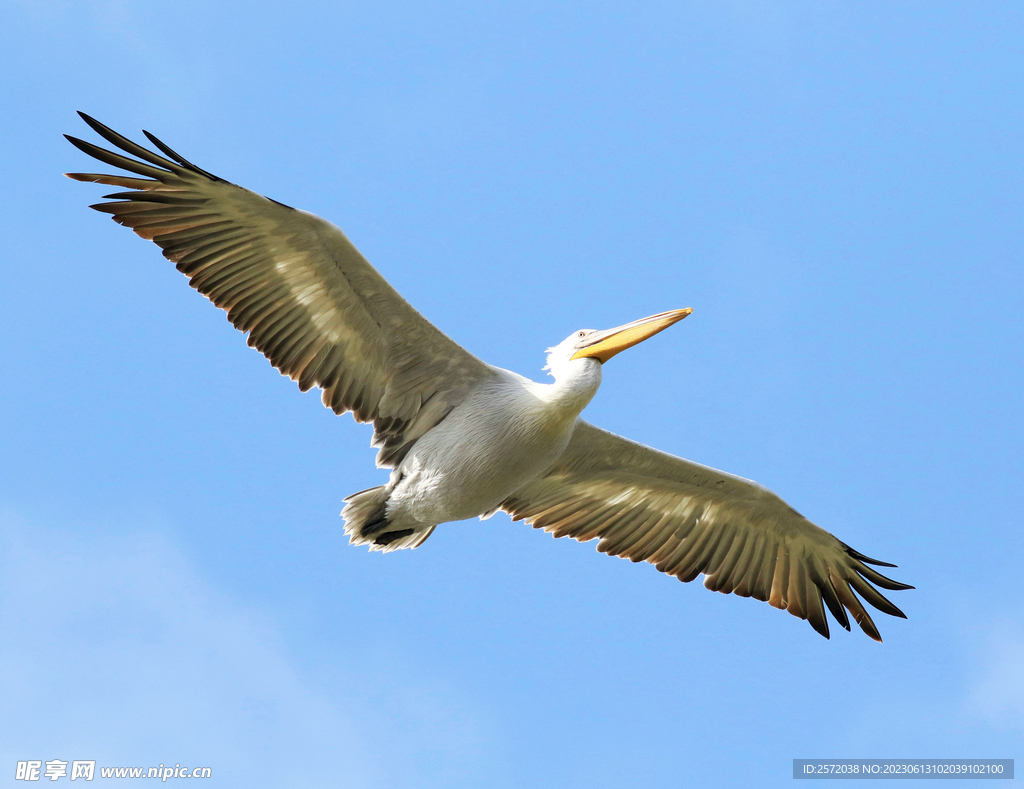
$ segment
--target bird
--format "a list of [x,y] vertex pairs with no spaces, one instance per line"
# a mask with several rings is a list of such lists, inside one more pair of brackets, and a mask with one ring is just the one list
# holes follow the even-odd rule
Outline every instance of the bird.
[[159,246],[194,288],[227,313],[227,318],[270,363],[305,391],[319,387],[323,404],[338,415],[350,412],[358,422],[372,422],[377,466],[390,470],[388,483],[347,496],[341,513],[350,543],[383,552],[420,547],[440,524],[504,512],[554,536],[597,542],[597,551],[651,565],[687,583],[702,575],[706,589],[761,600],[804,620],[829,639],[827,608],[842,627],[851,630],[848,614],[872,640],[883,640],[862,601],[895,618],[907,616],[878,591],[913,589],[874,570],[895,565],[865,556],[803,516],[775,494],[755,482],[644,446],[589,424],[579,416],[600,387],[604,365],[616,355],[690,316],[691,308],[666,311],[611,329],[577,331],[547,351],[546,369],[555,381],[545,384],[483,362],[453,341],[415,310],[359,252],[340,229],[321,218],[242,188],[192,164],[147,131],[143,132],[156,151],[128,139],[80,111],[84,123],[123,154],[65,134],[75,147],[119,173],[65,173],[71,179],[121,188],[91,207]]

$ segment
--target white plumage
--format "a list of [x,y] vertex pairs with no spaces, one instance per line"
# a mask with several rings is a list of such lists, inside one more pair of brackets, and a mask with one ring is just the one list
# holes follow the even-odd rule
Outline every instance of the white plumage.
[[690,309],[662,313],[607,331],[583,330],[549,350],[548,367],[556,381],[544,385],[482,362],[457,345],[415,311],[358,252],[339,229],[317,217],[254,194],[196,167],[146,132],[160,156],[82,114],[89,126],[134,159],[68,136],[71,142],[92,157],[136,175],[68,174],[73,179],[125,188],[94,207],[159,245],[195,288],[208,297],[271,363],[305,390],[319,386],[325,406],[374,424],[379,466],[392,469],[389,484],[347,497],[343,515],[351,542],[386,551],[419,546],[440,523],[505,511],[555,535],[598,541],[598,550],[650,564],[687,582],[702,574],[707,588],[765,600],[806,620],[828,638],[825,606],[849,630],[848,611],[871,638],[882,639],[857,595],[888,614],[905,616],[874,588],[908,589],[867,565],[888,565],[856,552],[800,515],[774,494],[755,483],[647,448],[593,427],[578,417],[599,388],[604,361],[688,316]]

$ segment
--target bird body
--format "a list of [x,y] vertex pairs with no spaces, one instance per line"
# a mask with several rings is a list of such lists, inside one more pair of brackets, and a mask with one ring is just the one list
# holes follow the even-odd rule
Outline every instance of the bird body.
[[591,358],[560,362],[555,384],[541,384],[510,371],[492,367],[493,376],[481,382],[453,412],[419,439],[391,476],[385,507],[388,531],[415,530],[400,546],[390,542],[384,547],[373,543],[374,533],[362,534],[362,526],[354,521],[348,527],[356,542],[387,548],[405,547],[440,523],[493,515],[507,497],[540,475],[561,456],[569,442],[579,414],[596,393],[601,381],[601,363]]
[[856,552],[756,483],[636,444],[588,424],[579,416],[600,387],[603,365],[616,355],[691,315],[690,309],[672,310],[604,331],[581,330],[549,350],[547,367],[555,381],[545,385],[483,362],[449,339],[411,307],[363,257],[339,229],[317,217],[245,190],[193,165],[147,132],[159,155],[82,114],[83,119],[100,135],[135,159],[68,137],[84,153],[133,174],[71,173],[69,178],[124,188],[93,207],[156,243],[198,291],[206,295],[271,363],[305,390],[318,386],[325,406],[373,424],[378,466],[391,469],[388,484],[349,496],[342,512],[350,541],[384,552],[420,546],[438,524],[505,511],[559,537],[598,541],[597,550],[650,564],[686,582],[702,574],[707,588],[759,599],[809,621],[822,636],[829,636],[825,608],[848,630],[847,610],[871,638],[882,639],[858,596],[890,615],[905,616],[875,588],[912,589],[884,576],[868,565],[892,566]]
[[431,525],[493,513],[505,498],[548,468],[565,450],[582,405],[570,400],[545,398],[550,392],[528,380],[520,380],[518,376],[504,375],[493,382],[480,386],[442,422],[427,433],[417,444],[395,472],[401,480],[393,495],[396,524],[405,513]]

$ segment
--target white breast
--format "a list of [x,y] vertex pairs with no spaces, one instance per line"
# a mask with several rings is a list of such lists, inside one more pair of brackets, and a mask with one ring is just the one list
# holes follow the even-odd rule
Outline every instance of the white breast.
[[395,474],[400,479],[388,502],[388,519],[393,526],[429,525],[473,517],[492,512],[508,496],[549,468],[567,447],[577,416],[600,384],[600,367],[595,361],[596,374],[583,375],[574,387],[564,380],[552,385],[537,384],[510,372],[479,389],[416,443]]

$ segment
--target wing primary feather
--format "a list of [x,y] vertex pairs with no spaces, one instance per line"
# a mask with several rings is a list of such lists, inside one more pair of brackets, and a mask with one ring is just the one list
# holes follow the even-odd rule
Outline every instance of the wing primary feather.
[[846,544],[840,541],[840,545],[849,555],[858,560],[865,563],[885,567],[896,568],[897,565],[868,557],[852,548]]
[[143,129],[144,135],[159,149],[166,155],[170,157],[183,166],[216,182],[225,182],[223,179],[195,165],[177,153],[151,133]]
[[173,172],[180,172],[181,168],[174,163],[153,153],[147,149],[123,136],[79,110],[80,117],[95,131],[102,137],[112,144],[130,154],[159,167],[165,168]]
[[807,618],[812,627],[821,635],[826,639],[830,639],[830,635],[828,623],[824,610],[821,591],[819,586],[811,580],[807,575],[805,579],[808,585],[807,594],[808,605]]
[[837,622],[849,632],[851,629],[849,619],[828,573],[826,573],[823,577],[817,566],[812,565],[812,573],[816,584],[821,591],[824,600]]
[[117,213],[122,215],[118,220],[124,222],[125,218],[134,221],[140,220],[145,216],[158,215],[166,206],[151,202],[138,201],[130,198],[125,198],[120,202],[116,203]]
[[854,564],[854,569],[867,580],[883,588],[894,591],[909,590],[916,587],[895,581],[862,564]]
[[109,165],[150,177],[159,181],[168,175],[168,171],[163,170],[107,150],[69,135],[64,135],[68,141],[85,153]]
[[120,200],[129,200],[134,202],[155,203],[192,208],[206,204],[209,200],[191,197],[183,197],[166,192],[142,191],[137,191],[120,192],[103,195],[103,199]]
[[853,616],[854,620],[869,637],[879,642],[883,641],[873,621],[861,602],[856,596],[846,581],[839,577],[831,570],[829,574],[833,586],[840,600]]
[[134,178],[127,176],[90,173],[64,173],[66,177],[76,181],[88,183],[98,183],[103,185],[119,187],[145,191],[161,183],[156,180]]
[[900,618],[907,619],[906,615],[897,607],[858,575],[854,573],[849,576],[848,581],[859,595],[876,608],[887,614]]
[[124,206],[131,204],[126,201],[124,202],[114,202],[91,204],[88,207],[93,210],[104,213],[115,215],[122,211]]

